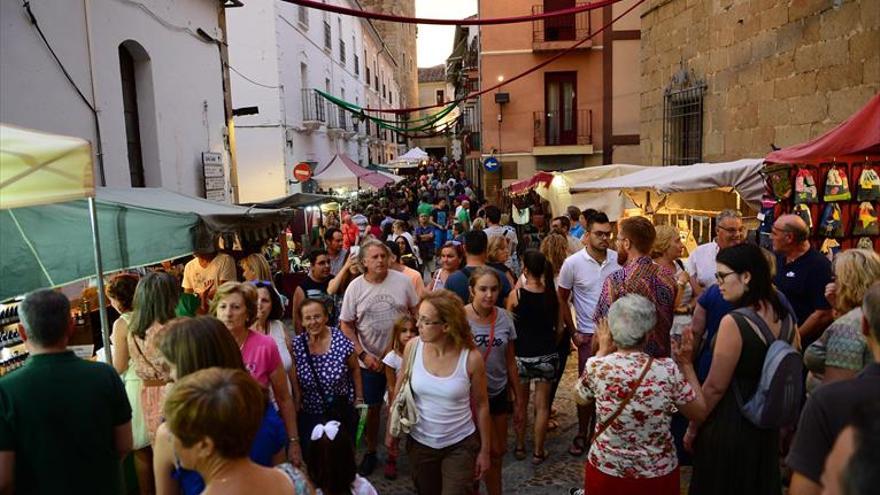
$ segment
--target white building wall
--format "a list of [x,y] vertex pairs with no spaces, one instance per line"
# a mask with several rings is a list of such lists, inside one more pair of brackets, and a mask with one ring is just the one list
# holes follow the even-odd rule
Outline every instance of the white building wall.
[[[363,74],[355,75],[355,54],[362,63],[363,44],[361,24],[357,19],[306,9],[307,22],[301,22],[299,6],[276,0],[272,2],[246,2],[244,7],[227,11],[230,44],[230,64],[247,77],[232,73],[233,107],[259,105],[259,115],[236,117],[236,139],[240,176],[240,196],[251,201],[269,199],[300,190],[300,185],[288,183],[296,163],[304,161],[322,165],[330,161],[336,153],[345,153],[357,162],[366,164],[365,150],[360,147],[356,136],[334,135],[342,133],[329,132],[326,125],[310,130],[303,125],[303,89],[327,89],[328,79],[330,93],[356,103],[364,103]],[[324,18],[330,23],[331,43],[329,50],[324,47]],[[345,44],[345,63],[341,62],[339,47],[340,33]],[[326,115],[337,112],[336,106],[324,101]],[[357,8],[355,2],[337,1],[340,5]],[[305,82],[301,69],[303,63],[306,67]],[[246,177],[243,163],[249,172]]]
[[[215,39],[222,39],[218,22],[221,6],[216,0],[195,0],[184,2],[157,0],[142,5],[118,0],[87,0],[83,2],[31,2],[31,7],[44,33],[73,79],[89,101],[95,101],[100,120],[106,185],[131,186],[127,152],[118,46],[131,39],[143,48],[150,60],[138,67],[137,79],[141,142],[147,186],[159,186],[189,195],[201,195],[204,191],[200,153],[207,151],[221,152],[227,162],[221,65],[217,45],[203,40],[195,33],[199,28]],[[2,1],[0,8],[0,121],[39,130],[81,137],[94,142],[96,137],[93,114],[75,92],[40,39],[20,1]]]

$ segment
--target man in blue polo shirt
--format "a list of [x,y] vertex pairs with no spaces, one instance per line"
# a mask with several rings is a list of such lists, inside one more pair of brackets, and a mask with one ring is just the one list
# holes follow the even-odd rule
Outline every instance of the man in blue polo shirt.
[[64,493],[123,494],[120,462],[132,448],[131,410],[122,382],[113,368],[106,364],[82,360],[66,349],[73,330],[69,302],[63,294],[50,290],[39,290],[28,295],[19,307],[22,322],[19,332],[30,355],[22,368],[0,378],[0,493],[57,494]]
[[[466,265],[448,277],[445,288],[455,293],[462,299],[463,303],[467,304],[470,298],[469,278],[474,267],[486,265],[487,258],[488,238],[486,233],[480,230],[465,232],[465,240],[464,244],[466,256]],[[492,268],[498,273],[501,284],[496,306],[504,307],[508,294],[512,290],[505,274],[498,269]]]
[[796,215],[788,214],[779,217],[772,226],[771,238],[777,258],[777,271],[774,281],[775,287],[784,294],[793,306],[803,349],[818,338],[833,319],[831,307],[824,294],[826,285],[832,281],[833,275],[830,261],[809,245],[809,229],[803,219]]

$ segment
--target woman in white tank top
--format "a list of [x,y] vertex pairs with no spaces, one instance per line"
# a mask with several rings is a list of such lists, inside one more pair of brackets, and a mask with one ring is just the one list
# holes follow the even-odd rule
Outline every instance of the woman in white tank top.
[[[415,488],[419,494],[460,495],[473,493],[474,481],[483,477],[490,465],[489,451],[490,423],[486,372],[482,357],[475,349],[461,300],[451,292],[445,289],[431,292],[425,295],[419,308],[417,324],[420,336],[411,340],[406,347],[403,366],[397,383],[399,388],[403,376],[408,373],[407,364],[410,353],[414,353],[411,374],[411,384],[419,419],[410,433],[407,448]],[[386,444],[392,443],[390,433],[386,438]],[[474,403],[475,413],[470,409]]]

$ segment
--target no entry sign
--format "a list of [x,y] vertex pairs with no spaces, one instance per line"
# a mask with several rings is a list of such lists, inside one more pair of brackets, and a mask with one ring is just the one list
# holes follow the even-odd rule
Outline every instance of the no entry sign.
[[312,172],[311,168],[309,164],[305,162],[299,162],[293,169],[293,175],[295,180],[299,182],[305,182],[309,180],[312,176]]

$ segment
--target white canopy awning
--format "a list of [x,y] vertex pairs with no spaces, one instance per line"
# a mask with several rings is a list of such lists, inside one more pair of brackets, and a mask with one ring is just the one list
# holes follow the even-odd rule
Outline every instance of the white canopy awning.
[[742,159],[737,161],[722,163],[701,163],[685,166],[649,167],[627,175],[587,182],[576,183],[570,187],[571,193],[617,190],[628,192],[645,191],[663,194],[707,191],[718,189],[735,190],[747,204],[755,210],[759,209],[764,188],[763,179],[760,173],[763,165],[763,159]]

